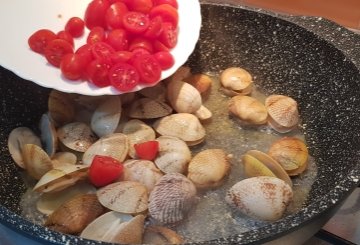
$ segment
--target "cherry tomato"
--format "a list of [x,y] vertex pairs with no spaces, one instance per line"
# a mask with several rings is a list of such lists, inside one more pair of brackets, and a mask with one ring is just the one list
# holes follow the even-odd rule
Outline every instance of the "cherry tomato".
[[97,26],[100,26],[105,28],[105,14],[107,10],[110,6],[110,4],[108,0],[92,0],[88,5],[86,9],[84,19],[86,27],[91,30],[93,28]]
[[73,53],[73,48],[70,43],[62,39],[55,39],[51,41],[50,41],[48,45],[45,48],[44,52],[45,56],[49,63],[56,67],[60,67],[61,60],[63,56],[69,53]]
[[133,51],[138,48],[142,48],[148,51],[150,52],[148,53],[153,53],[153,47],[152,42],[147,39],[141,37],[137,37],[132,40],[129,46],[129,51]]
[[175,47],[177,43],[178,32],[176,27],[174,27],[171,23],[167,22],[163,23],[163,30],[158,40],[162,42],[165,46],[171,49]]
[[126,63],[130,61],[133,55],[133,53],[128,51],[116,51],[115,53],[111,54],[111,56],[110,57],[113,64],[120,63]]
[[88,64],[85,71],[87,79],[92,83],[97,86],[100,87],[105,87],[110,85],[110,82],[108,76],[111,65],[112,65],[110,61],[106,59],[95,59]]
[[129,45],[128,41],[128,37],[127,32],[123,29],[114,29],[108,33],[108,35],[106,39],[106,43],[107,43],[115,49],[116,51],[127,50]]
[[158,62],[152,55],[145,54],[137,56],[134,60],[133,64],[136,69],[139,73],[141,83],[142,82],[148,84],[154,83],[160,80],[161,74],[161,68]]
[[75,51],[75,54],[77,54],[83,57],[84,61],[88,64],[89,63],[93,60],[92,47],[92,45],[88,44],[84,44]]
[[148,16],[139,12],[136,12],[130,11],[124,15],[123,22],[124,28],[129,32],[138,34],[144,32],[148,27],[150,22]]
[[104,42],[98,42],[92,45],[92,53],[94,58],[97,59],[110,59],[110,55],[115,52],[114,48],[108,44]]
[[128,5],[130,10],[133,11],[144,13],[149,13],[153,6],[153,4],[152,0],[131,0],[133,1],[129,1]]
[[84,70],[87,64],[86,60],[82,56],[78,54],[74,54],[70,53],[65,55],[64,56],[61,61],[60,66],[61,71],[63,76],[68,79],[71,80],[77,80],[81,78],[82,78]]
[[109,74],[109,78],[111,85],[120,91],[125,92],[131,91],[139,82],[139,76],[138,72],[132,65],[125,63],[117,63],[110,69]]
[[90,44],[96,44],[94,43],[99,42],[104,41],[106,37],[106,33],[103,27],[102,27],[96,26],[98,27],[94,27],[89,33],[87,39],[87,43]]
[[155,53],[156,52],[164,51],[168,51],[171,50],[167,47],[161,42],[157,40],[154,40],[153,45]]
[[65,31],[69,32],[72,36],[73,37],[80,37],[82,36],[84,32],[85,24],[83,20],[81,18],[77,17],[71,17],[67,22],[65,26]]
[[126,5],[122,2],[117,2],[112,4],[111,4],[105,14],[105,21],[107,28],[111,29],[115,29],[120,28],[124,25],[122,23],[123,17],[128,11],[128,9]]
[[57,38],[62,39],[68,42],[72,45],[73,48],[74,46],[74,40],[72,35],[68,32],[64,30],[60,31],[57,34]]
[[159,37],[162,31],[162,26],[163,22],[161,17],[159,16],[153,17],[155,18],[150,19],[149,27],[147,29],[144,34],[144,37],[151,39],[155,39],[155,38]]
[[159,142],[154,140],[155,141],[149,141],[141,143],[135,144],[134,147],[137,155],[140,159],[149,160],[151,160],[150,161],[155,159],[158,153],[159,149]]
[[155,6],[150,12],[150,18],[152,18],[156,16],[160,16],[164,22],[169,22],[176,26],[178,25],[178,14],[177,9],[172,6],[168,4],[160,4],[162,5]]
[[155,59],[158,61],[162,70],[166,70],[170,68],[174,65],[175,61],[174,58],[170,52],[166,51],[162,51],[154,54]]
[[123,172],[123,167],[122,163],[112,157],[106,156],[95,155],[92,161],[91,165],[89,169],[89,177],[90,181],[94,186],[99,187],[105,186],[113,182],[119,178]]
[[153,0],[154,5],[168,4],[172,6],[177,9],[178,9],[178,4],[176,0]]
[[57,35],[53,32],[51,30],[45,29],[40,29],[32,34],[28,39],[28,44],[32,51],[42,54],[44,54],[45,47],[47,46],[49,42],[57,38]]

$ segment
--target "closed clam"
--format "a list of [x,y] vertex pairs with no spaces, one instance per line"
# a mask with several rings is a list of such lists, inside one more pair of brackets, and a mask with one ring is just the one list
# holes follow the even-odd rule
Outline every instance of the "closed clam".
[[116,182],[106,186],[98,190],[97,193],[98,198],[101,204],[111,210],[123,213],[130,214],[135,214],[143,212],[148,209],[148,192],[146,187],[142,184],[138,182],[132,181],[122,181],[120,182]]
[[31,176],[37,180],[39,180],[42,176],[53,168],[53,165],[49,156],[48,155],[42,148],[37,145],[31,144],[25,144],[22,148],[22,154],[25,168],[30,176]]
[[158,245],[173,244],[180,244],[184,243],[184,239],[178,234],[174,231],[166,227],[162,226],[158,226],[150,225],[145,228],[143,239],[143,243],[146,244],[154,244]]
[[50,215],[45,222],[45,226],[53,230],[64,233],[69,234],[79,234],[85,227],[99,216],[105,213],[105,209],[100,203],[97,199],[96,194],[85,194],[76,196],[63,204]]
[[227,155],[225,151],[221,149],[207,149],[200,152],[193,157],[190,162],[188,168],[188,172],[187,177],[194,183],[197,188],[209,188],[219,186],[222,182],[225,177],[229,172],[230,166]]
[[207,108],[203,105],[201,105],[201,106],[197,111],[193,113],[201,122],[204,122],[210,120],[212,117],[212,112]]
[[194,74],[184,79],[184,81],[190,84],[196,88],[200,93],[201,94],[203,94],[209,91],[212,85],[212,80],[209,75],[198,73],[200,74]]
[[159,149],[158,154],[154,161],[156,165],[159,169],[165,173],[184,173],[187,169],[188,164],[191,159],[191,152],[189,148],[186,143],[182,140],[176,137],[170,136],[161,136],[156,139],[159,143]]
[[204,140],[205,136],[205,129],[201,124],[199,120],[195,115],[187,113],[176,113],[178,114],[173,114],[157,120],[154,124],[155,131],[161,135],[166,136],[172,136],[180,138],[184,141],[189,145],[195,145],[200,143]]
[[25,127],[17,127],[10,132],[8,139],[8,148],[11,156],[14,161],[19,167],[24,168],[25,168],[24,161],[22,154],[22,149],[25,144],[32,144],[37,145],[41,148],[41,141],[39,137],[29,128]]
[[251,74],[249,72],[242,68],[236,67],[230,67],[221,72],[220,77],[220,81],[223,87],[226,89],[234,92],[234,94],[245,95],[250,94],[252,91],[253,82]]
[[175,73],[174,73],[168,78],[164,81],[167,83],[174,81],[181,81],[188,77],[192,75],[190,67],[186,66],[182,66],[178,68]]
[[305,170],[307,166],[308,162],[308,157],[309,155],[308,150],[304,142],[298,138],[292,137],[283,137],[272,144],[269,149],[268,154],[278,162],[286,171],[290,176],[299,174]]
[[74,103],[73,99],[70,94],[69,94],[55,90],[51,90],[48,100],[48,110],[49,116],[53,122],[54,122],[56,127],[58,127],[71,122],[74,118],[75,114],[75,110]]
[[128,112],[129,117],[133,118],[142,119],[151,119],[163,117],[168,115],[172,113],[172,109],[169,105],[162,101],[154,99],[146,98],[142,98],[133,102],[130,107],[129,114]]
[[179,81],[173,81],[168,84],[167,89],[167,98],[169,101],[172,107],[176,112],[181,113],[192,113],[198,110],[202,104],[202,99],[199,91],[193,86],[185,82],[181,81],[177,80]]
[[295,100],[290,97],[282,95],[271,95],[265,99],[265,106],[268,112],[269,118],[268,122],[271,127],[275,130],[280,133],[285,133],[290,131],[294,129],[298,125],[299,119],[299,115],[297,103]]
[[56,129],[54,124],[50,118],[47,114],[43,114],[40,121],[41,140],[44,149],[50,157],[53,157],[57,149],[58,145],[58,139]]
[[165,101],[166,99],[166,88],[164,85],[164,83],[159,83],[154,86],[141,89],[138,93],[139,93],[145,97],[152,99],[154,99],[160,101]]
[[276,221],[282,217],[288,205],[292,199],[293,195],[291,187],[279,178],[266,176],[259,176],[257,177],[248,178],[240,181],[231,187],[228,191],[225,198],[226,202],[237,209],[244,214],[257,219],[268,221]]
[[92,116],[91,121],[91,128],[94,133],[99,137],[111,134],[115,131],[119,123],[121,115],[122,110],[120,96],[110,96],[98,106]]
[[267,115],[268,117],[267,111],[265,107],[261,102],[254,98],[249,96],[239,95],[231,98],[229,102],[229,110],[232,114],[236,116],[243,122],[247,124],[254,125],[258,125],[265,124],[267,121]]
[[194,204],[196,195],[196,188],[192,182],[183,175],[178,173],[171,173],[163,176],[155,186],[153,190],[150,194],[149,201],[149,213],[152,218],[161,223],[166,224],[171,224],[176,223],[184,219],[191,208]]

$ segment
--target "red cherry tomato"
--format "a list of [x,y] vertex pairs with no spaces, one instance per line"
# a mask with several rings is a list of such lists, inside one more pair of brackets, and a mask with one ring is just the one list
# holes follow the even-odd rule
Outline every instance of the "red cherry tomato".
[[160,16],[163,20],[163,22],[169,22],[176,26],[178,25],[178,14],[177,9],[172,6],[168,4],[160,4],[162,5],[155,6],[150,12],[150,18],[152,18],[156,16]]
[[53,32],[51,30],[45,29],[40,29],[32,34],[28,39],[28,44],[32,51],[42,54],[44,54],[45,47],[47,46],[49,42],[57,38],[57,35]]
[[157,40],[154,40],[153,45],[155,53],[156,52],[164,51],[168,51],[171,50],[167,47],[161,42]]
[[70,53],[65,55],[64,56],[61,61],[60,66],[61,71],[63,76],[68,79],[71,80],[77,80],[81,78],[82,78],[84,70],[87,64],[85,59],[80,55],[78,54],[74,54]]
[[139,82],[139,75],[137,71],[132,65],[125,63],[116,63],[110,70],[109,74],[109,78],[111,85],[120,91],[125,92],[131,91]]
[[130,10],[133,11],[144,13],[146,14],[149,13],[153,6],[153,4],[152,0],[131,0],[133,1],[129,1],[128,5]]
[[97,59],[110,59],[110,55],[115,52],[114,48],[108,44],[104,42],[98,42],[92,45],[92,53],[94,58]]
[[124,15],[123,21],[123,25],[126,30],[132,33],[139,34],[139,33],[143,33],[148,27],[150,22],[148,16],[139,12],[136,12],[130,11]]
[[178,9],[178,4],[176,0],[153,0],[154,5],[168,4],[172,6],[177,9]]
[[88,64],[85,71],[87,79],[92,83],[97,86],[100,87],[105,87],[110,85],[110,82],[108,77],[109,71],[112,65],[110,61],[106,59],[95,59]]
[[106,156],[95,155],[92,161],[89,171],[89,177],[90,181],[94,186],[99,187],[105,186],[115,181],[120,177],[123,172],[123,167],[122,163],[112,157]]
[[165,51],[161,51],[154,54],[155,59],[158,61],[162,70],[166,70],[170,68],[174,65],[175,61],[174,58],[170,52]]
[[92,49],[92,45],[88,44],[84,44],[75,51],[75,54],[77,54],[83,57],[83,59],[87,65],[89,63],[93,60]]
[[97,26],[99,27],[94,27],[89,33],[87,39],[87,43],[90,44],[95,44],[96,42],[100,42],[105,40],[106,36],[105,28]]
[[140,81],[147,84],[151,84],[156,82],[160,80],[161,74],[161,68],[157,60],[151,55],[147,54],[143,54],[138,56],[134,59],[133,64],[136,69],[139,73],[140,79]]
[[65,26],[65,31],[69,32],[72,36],[73,37],[80,37],[82,36],[84,32],[85,24],[83,20],[81,18],[77,17],[71,17],[67,22]]
[[171,49],[175,47],[177,43],[178,32],[176,27],[174,27],[171,23],[167,22],[166,22],[164,23],[163,24],[163,30],[159,38],[159,42],[160,41],[167,47]]
[[127,50],[129,45],[128,41],[128,37],[127,32],[123,29],[114,29],[108,33],[108,35],[106,39],[106,43],[107,43],[115,49],[116,51]]
[[150,161],[155,159],[158,153],[159,149],[159,142],[157,141],[148,141],[143,143],[135,144],[134,146],[137,156],[141,159],[150,160]]
[[129,46],[129,51],[133,51],[138,48],[142,48],[148,51],[150,52],[148,53],[153,53],[153,47],[152,42],[147,39],[141,37],[137,37],[132,40]]
[[60,31],[57,34],[57,38],[62,39],[68,42],[72,45],[73,48],[74,46],[74,40],[72,35],[68,32],[64,30]]
[[70,43],[62,39],[54,39],[46,46],[44,52],[45,56],[49,63],[56,67],[60,67],[61,60],[63,56],[69,53],[73,53],[73,48]]
[[144,34],[144,37],[151,39],[155,39],[155,38],[159,37],[162,31],[162,26],[163,22],[161,17],[159,16],[153,17],[155,18],[150,19],[149,27],[147,29]]
[[116,51],[115,53],[111,54],[111,56],[110,57],[113,64],[120,63],[126,63],[130,61],[133,55],[133,53],[128,51]]
[[115,29],[120,28],[124,25],[122,23],[123,17],[128,11],[128,9],[126,5],[122,2],[117,2],[112,4],[111,4],[107,11],[106,12],[105,17],[105,21],[107,28],[111,29]]
[[91,30],[93,28],[97,26],[100,26],[105,28],[105,14],[107,10],[110,6],[110,4],[108,0],[92,0],[88,5],[85,12],[84,21],[87,28]]

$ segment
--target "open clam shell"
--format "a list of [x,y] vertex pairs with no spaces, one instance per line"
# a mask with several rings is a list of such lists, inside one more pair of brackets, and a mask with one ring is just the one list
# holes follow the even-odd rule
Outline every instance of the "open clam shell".
[[55,90],[51,90],[48,100],[48,112],[50,117],[54,122],[56,127],[59,127],[65,124],[72,122],[74,118],[75,114],[75,109],[73,99],[70,94],[69,94]]
[[137,92],[147,98],[154,99],[160,101],[165,101],[166,99],[166,88],[164,85],[164,83],[159,83],[154,86],[144,88],[141,90]]
[[42,141],[44,150],[45,150],[50,157],[53,157],[57,149],[58,145],[58,141],[57,132],[54,124],[50,118],[47,114],[43,114],[40,121],[41,141]]
[[172,244],[180,244],[184,243],[184,239],[178,234],[174,231],[166,227],[150,225],[145,228],[143,239],[143,243],[146,244],[155,244],[159,245]]
[[167,87],[167,97],[172,107],[176,112],[181,113],[193,113],[199,109],[202,104],[202,99],[199,91],[195,87],[188,83],[178,80],[169,83]]
[[209,121],[212,117],[212,113],[208,108],[203,105],[197,110],[197,111],[193,113],[201,122],[205,122]]
[[153,119],[163,117],[171,114],[173,110],[168,104],[162,101],[154,99],[148,98],[142,98],[137,100],[132,103],[128,114],[130,118],[145,119]]
[[74,153],[70,152],[58,152],[54,154],[54,155],[51,159],[52,163],[55,169],[56,168],[59,166],[67,164],[74,164],[74,166],[77,162],[77,157]]
[[53,165],[49,156],[42,148],[37,145],[31,144],[25,144],[22,149],[22,153],[24,164],[25,167],[29,175],[38,180],[45,174],[52,169],[53,169]]
[[235,92],[235,94],[244,95],[250,94],[252,92],[252,88],[253,82],[252,77],[250,73],[244,69],[239,67],[232,67],[225,69],[220,75],[220,81],[222,85],[224,88]]

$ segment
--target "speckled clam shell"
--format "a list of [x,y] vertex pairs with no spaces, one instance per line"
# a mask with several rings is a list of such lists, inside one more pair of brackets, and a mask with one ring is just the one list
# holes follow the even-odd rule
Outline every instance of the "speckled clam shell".
[[173,81],[168,84],[167,89],[167,98],[171,105],[174,110],[179,113],[192,113],[198,110],[202,104],[202,99],[199,91],[195,87],[190,84],[183,81],[177,80],[178,81]]
[[184,141],[189,145],[195,145],[200,143],[204,140],[205,136],[205,129],[201,124],[199,120],[195,115],[187,113],[176,113],[158,120],[154,124],[154,128],[156,132],[163,136],[172,136],[180,138]]
[[146,98],[142,98],[133,102],[130,107],[129,111],[128,116],[132,118],[143,119],[151,119],[163,117],[171,114],[173,109],[166,103],[162,101],[154,99]]
[[296,127],[299,122],[299,115],[297,103],[295,100],[290,97],[282,95],[271,95],[265,99],[265,106],[268,112],[269,118],[268,124],[275,130],[281,133],[285,133],[291,131]]
[[24,164],[26,170],[29,175],[37,180],[39,180],[42,176],[53,168],[53,165],[50,158],[46,152],[40,147],[38,145],[30,144],[25,144],[22,148],[22,153]]
[[220,81],[223,87],[229,90],[233,91],[237,94],[246,95],[251,93],[252,89],[253,82],[252,77],[250,73],[244,69],[239,67],[230,67],[221,72],[220,77]]
[[200,152],[193,157],[189,164],[187,177],[194,183],[197,188],[209,188],[219,186],[222,182],[225,177],[229,172],[230,166],[227,155],[225,151],[221,149],[207,149]]
[[285,211],[287,206],[290,202],[292,200],[293,194],[291,187],[279,178],[266,176],[259,176],[257,177],[247,178],[233,185],[228,191],[225,198],[226,202],[237,209],[241,212],[253,218],[268,221],[275,221],[281,218]]
[[45,222],[45,226],[53,230],[64,233],[69,234],[79,234],[85,227],[99,216],[105,213],[105,209],[100,203],[97,199],[96,194],[85,194],[76,196],[60,206],[60,207],[51,214]]
[[40,124],[39,126],[41,133],[41,135],[40,135],[43,148],[47,154],[51,157],[53,157],[58,147],[58,139],[57,132],[55,126],[53,122],[48,115],[49,114],[43,114],[40,120]]
[[97,193],[98,198],[101,204],[111,210],[123,213],[130,214],[135,214],[140,213],[148,209],[148,192],[146,187],[142,184],[138,182],[132,181],[122,181],[120,182],[116,182],[106,186],[98,190]]
[[55,90],[52,90],[49,95],[48,102],[48,112],[50,117],[54,122],[57,128],[65,124],[72,122],[74,118],[75,114],[75,108],[74,106],[75,104],[71,95],[66,93]]
[[174,231],[166,227],[162,226],[157,226],[151,225],[146,227],[144,232],[143,239],[143,243],[146,244],[157,244],[161,245],[172,244],[180,244],[184,243],[184,239],[178,234]]
[[183,175],[178,173],[171,173],[163,176],[150,194],[149,201],[149,212],[151,217],[157,221],[164,224],[169,224],[176,223],[184,219],[191,208],[194,204],[195,199],[196,195],[196,188],[192,182]]
[[184,81],[188,83],[197,89],[200,93],[201,94],[203,94],[209,91],[211,87],[213,82],[210,76],[207,76],[209,75],[198,73],[200,74],[194,74],[184,79]]

